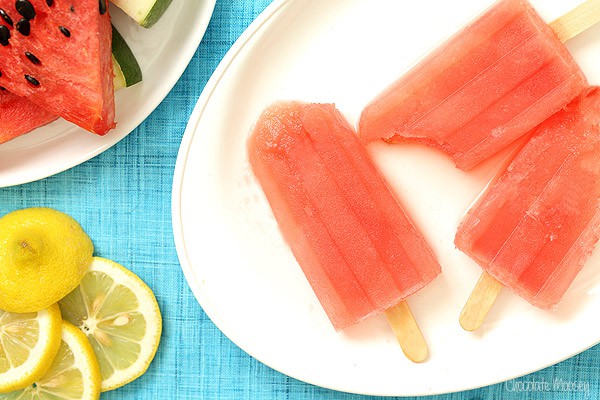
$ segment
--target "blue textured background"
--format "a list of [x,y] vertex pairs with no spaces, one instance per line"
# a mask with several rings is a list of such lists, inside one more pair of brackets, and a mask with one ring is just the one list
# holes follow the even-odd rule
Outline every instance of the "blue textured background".
[[[191,293],[180,269],[172,235],[170,205],[172,177],[178,149],[186,124],[197,99],[210,76],[231,45],[256,16],[269,4],[270,0],[219,0],[205,37],[185,73],[163,103],[131,134],[106,152],[83,164],[55,176],[33,183],[0,190],[0,215],[22,207],[47,206],[67,212],[79,221],[94,241],[97,255],[113,259],[128,267],[142,277],[155,292],[163,313],[164,327],[162,342],[157,354],[147,373],[139,379],[119,389],[101,395],[105,399],[220,399],[224,400],[263,399],[367,399],[371,398],[327,390],[303,383],[272,370],[253,359],[225,338],[206,316]],[[442,399],[511,399],[532,398],[555,399],[600,399],[599,371],[600,345],[561,363],[518,380],[470,391],[429,398]],[[560,391],[513,391],[520,388],[527,389],[530,382],[552,382],[555,378],[569,382],[578,381],[588,385],[589,391],[564,392]]]

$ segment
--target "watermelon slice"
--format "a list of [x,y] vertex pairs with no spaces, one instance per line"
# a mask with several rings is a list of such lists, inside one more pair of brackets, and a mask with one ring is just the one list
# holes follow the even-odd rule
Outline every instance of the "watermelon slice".
[[[6,142],[31,131],[58,118],[37,105],[26,99],[15,95],[0,87],[0,144]],[[117,29],[113,25],[112,34],[112,49],[114,73],[114,87],[115,91],[119,89],[131,86],[142,81],[142,71],[133,53]]]
[[35,103],[49,112],[60,116],[93,133],[104,135],[115,126],[114,117],[113,70],[111,51],[111,26],[105,0],[0,0],[0,86]]
[[40,126],[47,124],[58,118],[54,115],[44,110],[26,99],[15,95],[5,90],[0,90],[0,143],[4,143],[16,137],[26,133]]

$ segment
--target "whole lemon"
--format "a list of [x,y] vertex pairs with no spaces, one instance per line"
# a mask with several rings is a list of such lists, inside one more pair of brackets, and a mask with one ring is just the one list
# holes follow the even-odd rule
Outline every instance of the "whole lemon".
[[44,309],[57,302],[78,286],[92,260],[93,252],[92,241],[82,228],[71,216],[50,208],[27,208],[8,213],[0,219],[0,309],[11,312],[34,312]]

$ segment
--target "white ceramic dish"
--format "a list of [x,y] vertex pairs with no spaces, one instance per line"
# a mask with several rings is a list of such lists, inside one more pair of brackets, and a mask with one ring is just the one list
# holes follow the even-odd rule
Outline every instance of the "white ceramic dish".
[[[334,103],[355,124],[362,108],[376,94],[436,44],[491,4],[480,0],[400,2],[396,0],[275,0],[239,39],[217,69],[200,98],[185,133],[176,167],[173,189],[173,225],[178,254],[187,280],[204,311],[231,340],[257,359],[279,371],[309,383],[343,391],[379,395],[425,395],[469,389],[507,380],[542,368],[576,354],[600,341],[595,321],[600,310],[600,254],[593,255],[555,313],[538,310],[508,291],[503,291],[482,328],[476,333],[466,333],[458,324],[459,313],[482,270],[453,246],[453,236],[460,218],[493,173],[496,163],[490,161],[468,174],[455,169],[449,159],[424,147],[413,145],[374,145],[369,149],[438,255],[445,272],[432,284],[408,300],[430,345],[430,358],[422,364],[412,364],[403,355],[383,317],[376,317],[338,333],[333,330],[279,231],[261,190],[249,168],[244,143],[258,115],[267,104],[283,98]],[[594,69],[600,49],[600,27],[595,27],[568,44],[593,83],[600,84],[600,70]],[[533,3],[548,21],[577,5],[573,2],[539,0]]]
[[0,145],[0,187],[22,184],[47,177],[77,165],[104,151],[126,136],[134,129],[153,111],[169,92],[178,80],[194,54],[203,36],[212,15],[216,0],[181,0],[173,2],[158,22],[150,29],[141,28],[116,7],[111,5],[110,10],[113,22],[133,51],[142,69],[143,75],[143,83],[116,92],[116,112],[117,128],[102,137],[87,132],[63,120],[58,120],[21,137]]

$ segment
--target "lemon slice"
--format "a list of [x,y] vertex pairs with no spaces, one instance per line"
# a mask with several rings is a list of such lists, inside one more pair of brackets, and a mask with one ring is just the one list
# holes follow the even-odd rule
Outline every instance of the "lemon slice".
[[59,349],[61,334],[61,325],[62,319],[58,305],[54,304],[48,308],[37,312],[20,314],[0,310],[0,393],[10,392],[30,385],[47,371]]
[[85,335],[71,324],[63,321],[62,325],[60,346],[57,354],[46,373],[32,384],[22,389],[4,395],[0,395],[0,399],[37,400],[56,400],[60,399],[71,400],[84,400],[99,399],[100,393],[101,377],[99,367],[92,348]]
[[159,308],[154,295],[147,285],[135,274],[115,262],[103,258],[95,257],[78,287],[59,302],[64,318],[82,330],[87,336],[98,359],[102,376],[102,391],[114,389],[134,380],[146,371],[156,352],[160,340],[162,321]]

